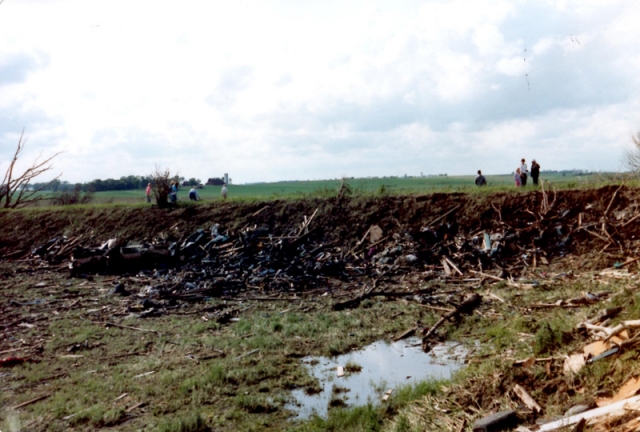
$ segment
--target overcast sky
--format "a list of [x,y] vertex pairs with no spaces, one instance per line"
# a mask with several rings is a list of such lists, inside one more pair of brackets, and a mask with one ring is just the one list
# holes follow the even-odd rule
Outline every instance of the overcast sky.
[[294,179],[433,174],[474,174],[478,168],[490,174],[513,172],[520,158],[537,159],[543,169],[619,170],[632,133],[640,129],[640,1],[592,0],[312,1],[288,1],[4,0],[0,6],[0,168],[3,172],[24,126],[28,140],[23,160],[64,150],[55,161],[56,172],[70,182],[148,174],[157,166],[204,180],[228,172],[234,183]]

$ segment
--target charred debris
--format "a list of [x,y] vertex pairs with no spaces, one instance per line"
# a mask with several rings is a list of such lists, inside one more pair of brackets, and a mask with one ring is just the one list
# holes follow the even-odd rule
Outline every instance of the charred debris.
[[[179,232],[175,226],[149,243],[105,238],[100,245],[83,236],[69,237],[59,236],[33,249],[32,254],[46,268],[69,269],[72,277],[88,277],[96,273],[117,275],[115,293],[141,299],[145,309],[153,309],[152,314],[165,313],[185,302],[196,302],[211,298],[264,300],[289,299],[321,295],[334,297],[333,310],[357,307],[365,299],[377,296],[405,299],[440,308],[450,313],[471,301],[470,295],[484,284],[502,283],[521,288],[535,287],[538,283],[533,270],[567,254],[595,252],[619,257],[637,250],[634,223],[640,216],[637,205],[622,197],[618,187],[604,200],[577,205],[556,199],[555,193],[538,192],[535,200],[501,208],[489,203],[481,215],[477,230],[459,223],[463,205],[456,203],[437,217],[413,229],[404,227],[396,220],[396,228],[383,231],[378,224],[352,227],[354,232],[365,233],[348,242],[335,237],[331,227],[321,221],[317,209],[309,215],[300,215],[299,221],[280,232],[274,232],[266,226],[254,225],[233,231],[213,222],[191,232]],[[128,278],[144,284],[138,292],[129,292]]]

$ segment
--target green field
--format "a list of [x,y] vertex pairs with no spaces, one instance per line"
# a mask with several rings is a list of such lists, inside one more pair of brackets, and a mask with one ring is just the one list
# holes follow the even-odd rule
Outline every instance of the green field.
[[[395,178],[363,178],[346,180],[352,194],[356,195],[379,194],[391,194],[395,195],[432,193],[437,192],[477,192],[481,193],[515,189],[512,175],[487,175],[488,186],[480,189],[474,185],[474,176],[421,177]],[[289,181],[235,185],[229,185],[229,200],[266,200],[284,198],[317,197],[334,197],[341,185],[341,180],[316,180],[314,181]],[[541,179],[558,189],[592,186],[612,180],[612,175],[585,175],[581,176],[554,174],[542,174]],[[144,189],[136,190],[99,192],[94,197],[95,203],[144,203]],[[221,200],[219,186],[206,186],[198,191],[203,201]],[[179,201],[188,201],[189,187],[181,187],[178,194]],[[522,191],[530,190],[532,186],[528,184]]]

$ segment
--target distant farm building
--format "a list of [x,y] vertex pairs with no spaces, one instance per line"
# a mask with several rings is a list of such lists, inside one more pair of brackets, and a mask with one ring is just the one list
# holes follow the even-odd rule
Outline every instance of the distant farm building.
[[224,184],[224,182],[223,178],[209,178],[205,185],[209,185],[214,186],[218,185],[220,186]]

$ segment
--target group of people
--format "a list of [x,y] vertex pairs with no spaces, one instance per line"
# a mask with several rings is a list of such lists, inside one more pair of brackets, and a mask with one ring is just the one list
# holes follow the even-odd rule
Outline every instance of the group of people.
[[[525,159],[521,159],[521,164],[516,170],[514,174],[514,179],[516,187],[526,186],[528,177],[527,173],[529,173]],[[534,185],[538,185],[539,176],[540,172],[540,165],[533,159],[531,165],[531,170],[530,174]]]
[[[177,195],[179,183],[174,181],[172,181],[170,186],[168,199],[172,203],[177,203]],[[189,199],[193,201],[197,201],[201,200],[197,190],[196,186],[192,186],[189,192]],[[152,188],[151,183],[148,183],[145,193],[147,202],[151,204],[151,198]],[[228,195],[228,191],[226,183],[223,183],[223,187],[221,189],[221,195],[223,199],[227,199]]]
[[[516,170],[514,174],[514,179],[516,187],[526,186],[528,178],[528,173],[530,173],[533,184],[537,186],[538,184],[540,172],[540,165],[533,159],[531,165],[531,171],[528,170],[526,162],[524,158],[522,158],[520,166]],[[482,174],[481,170],[478,170],[478,174],[475,179],[475,184],[478,186],[483,186],[487,185],[486,178]]]

